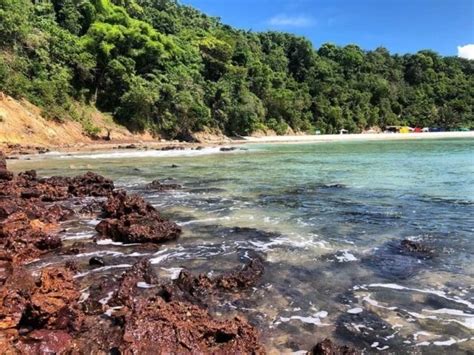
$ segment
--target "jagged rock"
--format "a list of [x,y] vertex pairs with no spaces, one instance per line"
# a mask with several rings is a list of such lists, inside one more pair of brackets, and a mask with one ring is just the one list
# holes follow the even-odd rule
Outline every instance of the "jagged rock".
[[112,297],[114,304],[119,305],[124,305],[131,306],[130,302],[133,298],[137,287],[137,283],[143,281],[149,284],[158,284],[158,279],[156,275],[152,270],[150,262],[145,259],[143,259],[134,264],[132,268],[124,273],[121,278],[119,282],[119,286],[117,290]]
[[47,234],[47,231],[55,229],[56,225],[49,224],[49,225],[37,220],[30,220],[24,212],[16,212],[0,222],[0,245],[3,245],[5,251],[12,259],[15,263],[19,263],[36,258],[44,251],[53,248],[57,248],[61,246],[61,241],[58,237]]
[[17,328],[30,301],[30,295],[35,286],[34,280],[24,269],[17,267],[13,268],[9,266],[9,273],[4,284],[0,288],[0,330]]
[[72,336],[64,331],[55,331],[42,329],[40,330],[35,330],[27,335],[26,337],[21,339],[15,347],[20,353],[27,354],[63,354],[70,350],[72,345]]
[[138,195],[127,195],[124,191],[120,191],[113,194],[104,205],[104,216],[109,218],[102,221],[95,228],[101,235],[123,243],[161,243],[165,241],[176,239],[181,234],[181,228],[174,223],[160,217],[158,211]]
[[114,189],[114,185],[113,181],[95,173],[91,172],[87,172],[86,174],[72,178],[69,187],[69,193],[76,197],[93,196],[91,197],[109,196]]
[[122,276],[119,288],[113,298],[114,304],[126,306],[121,312],[120,317],[124,330],[119,351],[126,353],[243,353],[263,354],[264,350],[258,339],[259,335],[257,331],[243,319],[238,317],[228,320],[220,320],[213,318],[205,309],[184,301],[169,300],[159,295],[148,297],[137,297],[137,282],[142,281],[149,283],[156,283],[157,281],[149,262],[142,260]]
[[124,191],[116,192],[108,199],[103,208],[104,213],[104,217],[113,218],[119,218],[122,216],[134,213],[141,215],[146,215],[152,212],[156,212],[156,209],[148,203],[141,197],[137,195],[133,194],[129,195]]
[[258,339],[258,332],[244,320],[237,317],[230,320],[215,320],[207,311],[188,303],[172,301],[168,303],[160,297],[154,298],[138,299],[133,303],[131,312],[124,317],[124,326],[123,341],[120,347],[121,351],[127,353],[182,353],[242,353],[263,354],[264,350]]
[[31,296],[31,301],[23,318],[24,323],[37,329],[42,328],[56,329],[79,330],[82,320],[77,308],[77,301],[79,300],[80,294],[74,281],[72,272],[65,268],[57,268],[51,267],[42,270],[38,286],[34,290]]
[[145,216],[136,213],[123,216],[118,219],[107,219],[103,220],[96,226],[96,230],[103,236],[108,237],[115,241],[125,243],[161,243],[178,238],[181,232],[181,228],[173,222],[163,219],[156,213],[151,213]]

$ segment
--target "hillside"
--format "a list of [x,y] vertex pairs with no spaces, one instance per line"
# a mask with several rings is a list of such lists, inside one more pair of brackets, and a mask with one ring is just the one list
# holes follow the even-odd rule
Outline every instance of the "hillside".
[[231,135],[245,135],[257,131],[273,130],[280,135],[288,131],[334,133],[343,128],[358,133],[367,127],[400,124],[449,128],[474,127],[474,61],[453,57],[443,57],[430,50],[404,55],[392,55],[384,47],[371,51],[364,51],[356,45],[341,47],[326,43],[317,49],[306,39],[289,34],[276,32],[256,33],[235,29],[192,8],[171,0],[58,0],[35,2],[28,0],[1,0],[0,6],[0,90],[17,99],[26,99],[41,108],[45,118],[53,122],[73,122],[62,127],[73,135],[79,124],[87,135],[93,136],[104,130],[103,122],[95,119],[97,111],[110,113],[114,120],[134,132],[148,132],[157,137],[191,140],[193,132],[209,129]]
[[62,122],[44,118],[41,109],[25,100],[20,101],[4,95],[0,93],[0,147],[3,144],[19,144],[23,146],[31,145],[42,147],[76,147],[81,144],[88,144],[104,142],[104,138],[110,133],[111,140],[115,143],[121,143],[154,140],[150,135],[142,134],[133,134],[124,127],[117,124],[109,117],[91,108],[89,113],[90,121],[90,125],[96,127],[101,127],[93,136],[88,135],[82,123],[69,120]]

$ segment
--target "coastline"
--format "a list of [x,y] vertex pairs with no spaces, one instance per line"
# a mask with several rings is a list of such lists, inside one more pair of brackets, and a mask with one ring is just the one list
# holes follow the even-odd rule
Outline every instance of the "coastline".
[[33,143],[29,145],[6,143],[0,143],[0,149],[6,153],[9,157],[14,159],[22,156],[34,154],[42,154],[48,152],[63,152],[67,153],[94,152],[118,150],[198,150],[204,148],[216,147],[219,148],[234,147],[246,144],[288,144],[311,143],[338,142],[390,141],[415,140],[444,139],[474,139],[474,131],[467,132],[446,132],[412,133],[405,134],[395,133],[361,134],[327,135],[300,135],[268,136],[256,137],[250,136],[235,138],[234,139],[222,136],[200,142],[188,142],[160,140],[161,141],[143,140],[139,139],[135,140],[98,141],[90,143],[75,143],[68,145],[36,145]]
[[470,131],[468,132],[440,132],[418,133],[410,133],[406,134],[396,133],[372,133],[333,135],[307,135],[285,136],[246,137],[245,138],[244,142],[249,143],[293,143],[316,142],[334,142],[357,141],[368,141],[391,140],[403,140],[438,139],[461,138],[474,138],[474,131]]

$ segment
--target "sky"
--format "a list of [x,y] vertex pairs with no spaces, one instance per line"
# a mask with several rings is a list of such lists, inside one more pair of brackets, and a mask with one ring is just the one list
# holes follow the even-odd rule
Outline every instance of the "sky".
[[474,60],[474,0],[180,0],[182,4],[190,5],[212,16],[220,17],[223,23],[242,29],[256,31],[275,30],[293,33],[308,37],[317,48],[323,43],[330,42],[340,45],[355,44],[368,50],[382,46],[394,53],[413,53],[423,49],[432,49],[443,55],[459,55]]

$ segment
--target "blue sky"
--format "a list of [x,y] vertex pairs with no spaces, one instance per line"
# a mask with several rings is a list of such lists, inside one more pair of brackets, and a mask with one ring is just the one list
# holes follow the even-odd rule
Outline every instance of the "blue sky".
[[432,49],[444,55],[458,55],[458,46],[473,45],[460,49],[464,56],[474,56],[474,0],[180,0],[184,4],[191,5],[210,15],[220,17],[224,23],[243,29],[250,29],[254,31],[277,30],[303,35],[311,40],[318,48],[322,43],[330,42],[342,45],[354,43],[365,49],[373,49],[379,46],[383,46],[396,53],[412,53],[422,49]]

